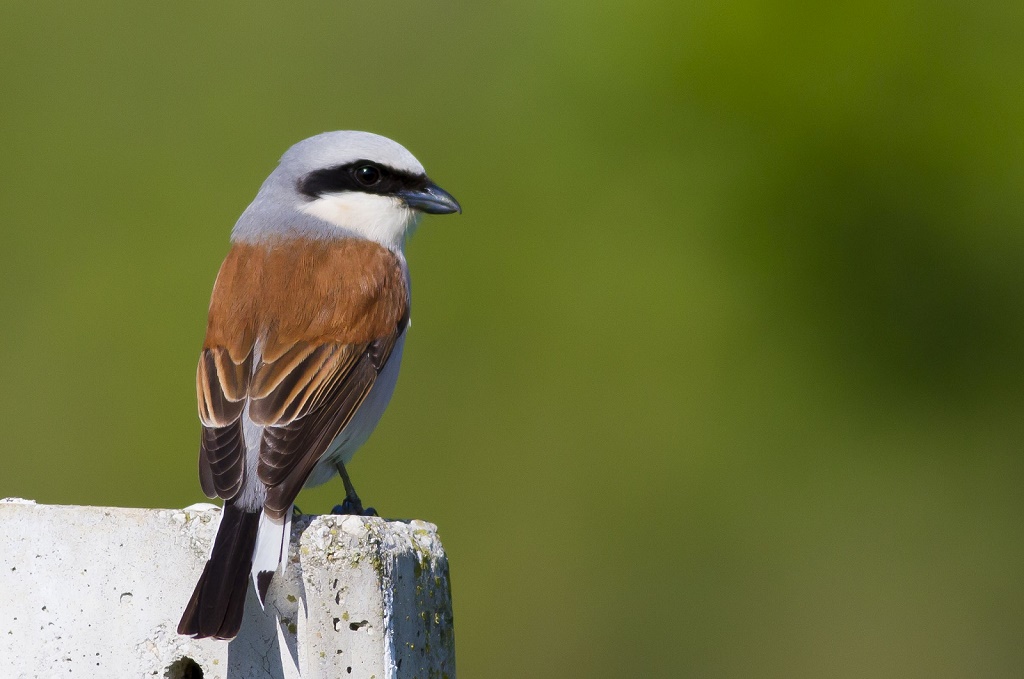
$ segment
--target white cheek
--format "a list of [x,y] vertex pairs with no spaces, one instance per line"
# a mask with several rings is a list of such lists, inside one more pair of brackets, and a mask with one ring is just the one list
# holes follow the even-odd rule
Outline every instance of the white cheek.
[[408,229],[415,222],[416,213],[397,198],[359,192],[342,192],[331,194],[326,194],[300,208],[304,212],[331,224],[353,232],[389,247],[400,247]]

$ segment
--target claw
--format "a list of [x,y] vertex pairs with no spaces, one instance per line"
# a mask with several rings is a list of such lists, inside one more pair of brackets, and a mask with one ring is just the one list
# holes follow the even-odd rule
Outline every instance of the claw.
[[337,515],[370,516],[380,516],[372,506],[364,509],[358,499],[354,501],[346,497],[342,504],[333,506],[330,514]]
[[342,515],[371,516],[379,516],[375,509],[371,507],[364,509],[361,501],[356,493],[343,463],[337,462],[336,467],[341,477],[346,489],[346,497],[341,505],[336,505],[332,510],[331,514]]

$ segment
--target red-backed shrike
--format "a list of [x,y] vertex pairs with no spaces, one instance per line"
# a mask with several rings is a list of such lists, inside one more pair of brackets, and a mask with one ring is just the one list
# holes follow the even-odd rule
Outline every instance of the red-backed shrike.
[[342,131],[319,134],[289,148],[233,228],[230,249],[215,282],[197,375],[198,410],[203,427],[198,471],[203,491],[226,501],[212,552],[179,625],[179,634],[230,639],[239,632],[250,575],[261,601],[287,553],[293,502],[301,488],[322,483],[339,472],[346,486],[345,512],[364,513],[344,467],[373,431],[394,392],[409,319],[410,299],[409,274],[403,251],[405,239],[421,213],[444,214],[462,211],[456,199],[429,180],[421,164],[403,147],[390,139],[364,132]]

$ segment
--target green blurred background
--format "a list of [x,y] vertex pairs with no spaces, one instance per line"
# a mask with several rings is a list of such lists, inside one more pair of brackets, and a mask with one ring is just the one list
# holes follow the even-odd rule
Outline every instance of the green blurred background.
[[[194,376],[209,294],[234,221],[289,144],[323,130],[373,130],[403,142],[466,207],[461,218],[427,218],[409,248],[416,311],[399,389],[379,430],[351,467],[360,494],[385,514],[437,522],[452,562],[461,677],[1010,677],[1024,674],[1024,465],[1020,452],[1024,431],[1024,203],[1024,5],[1018,2],[698,3],[665,2],[216,4],[5,3],[0,38],[0,185],[3,243],[0,253],[0,403],[4,433],[0,493],[54,503],[178,507],[199,501]],[[304,511],[325,512],[343,495],[340,482],[300,495]]]

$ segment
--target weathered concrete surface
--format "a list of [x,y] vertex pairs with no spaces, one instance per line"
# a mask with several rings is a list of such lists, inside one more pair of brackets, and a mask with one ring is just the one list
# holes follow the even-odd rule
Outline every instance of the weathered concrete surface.
[[177,622],[207,557],[221,510],[205,504],[181,510],[160,510],[38,505],[20,499],[0,501],[0,677],[188,677],[189,659],[197,663],[206,679],[374,678],[455,677],[454,642],[447,560],[434,525],[420,521],[387,521],[377,518],[331,516],[301,517],[294,521],[289,565],[271,585],[265,612],[261,609],[251,587],[241,634],[234,641],[194,640],[176,635]]

